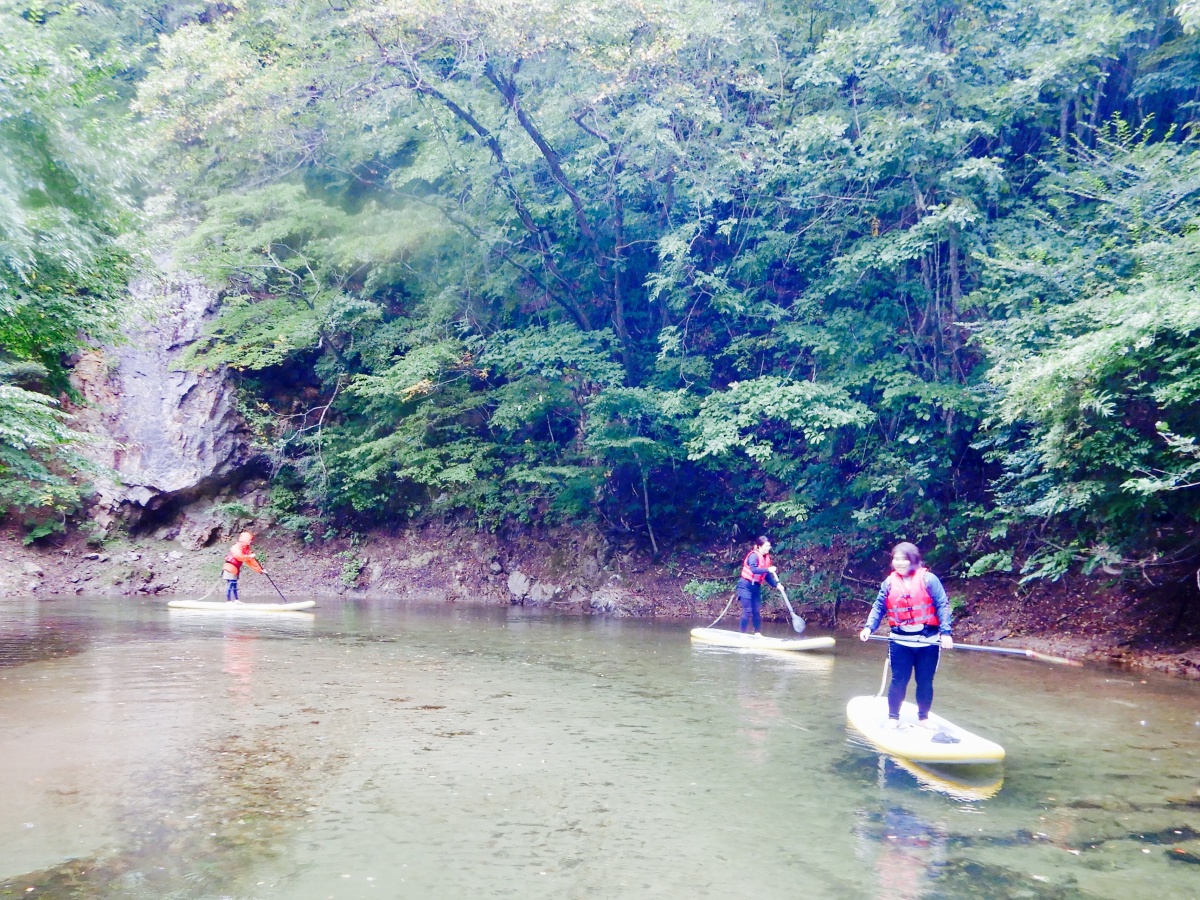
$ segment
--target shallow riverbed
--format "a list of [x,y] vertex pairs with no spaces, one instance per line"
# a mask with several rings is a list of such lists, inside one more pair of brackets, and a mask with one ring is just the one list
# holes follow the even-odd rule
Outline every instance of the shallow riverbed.
[[510,609],[323,601],[314,614],[243,617],[168,611],[163,602],[103,599],[4,603],[0,620],[0,896],[237,898],[482,897],[1139,898],[1200,898],[1200,686],[1097,668],[1074,670],[979,655],[949,654],[938,677],[936,711],[1005,745],[1009,758],[1001,769],[968,772],[951,783],[937,773],[910,771],[850,741],[843,724],[846,700],[878,689],[884,648],[841,640],[832,654],[764,655],[690,645],[687,624],[563,617]]

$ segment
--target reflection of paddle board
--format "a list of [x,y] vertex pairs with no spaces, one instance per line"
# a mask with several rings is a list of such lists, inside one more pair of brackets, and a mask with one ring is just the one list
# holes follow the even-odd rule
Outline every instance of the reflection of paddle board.
[[951,770],[923,765],[908,760],[892,757],[891,761],[912,775],[922,788],[944,794],[954,799],[964,801],[977,801],[989,799],[998,793],[1003,783],[1003,777],[994,765],[976,767],[957,765]]
[[904,702],[900,716],[901,728],[888,728],[887,699],[881,696],[859,696],[851,699],[847,706],[847,717],[850,724],[877,749],[896,757],[914,762],[958,765],[998,763],[1004,759],[1005,751],[1000,745],[967,731],[931,712],[929,719],[937,731],[917,726],[917,709],[915,704]]
[[231,614],[247,614],[273,612],[283,612],[303,610],[316,606],[315,600],[310,600],[285,603],[249,603],[214,601],[184,600],[172,600],[167,604],[169,608],[178,609],[216,611]]
[[781,650],[804,651],[830,648],[835,645],[835,639],[831,637],[822,637],[803,639],[786,639],[767,637],[758,637],[748,634],[713,628],[696,628],[691,630],[691,636],[693,640],[716,645],[756,650]]

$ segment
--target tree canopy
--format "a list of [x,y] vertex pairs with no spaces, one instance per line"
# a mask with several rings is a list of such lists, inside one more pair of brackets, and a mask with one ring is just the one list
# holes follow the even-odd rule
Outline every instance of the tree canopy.
[[[816,0],[531,0],[359,2],[245,0],[111,14],[133,47],[109,112],[136,118],[145,208],[189,225],[175,252],[225,290],[222,309],[191,364],[235,369],[276,474],[276,501],[298,527],[363,526],[417,516],[466,513],[488,528],[510,521],[595,519],[662,552],[692,539],[772,528],[799,541],[837,543],[853,558],[900,537],[917,540],[959,571],[1019,570],[1027,577],[1056,577],[1074,564],[1122,569],[1196,555],[1200,361],[1196,348],[1200,166],[1194,129],[1200,97],[1200,12],[1192,0],[883,0],[832,5]],[[120,201],[75,172],[70,193],[99,210],[39,226],[76,246],[48,268],[87,286],[87,261],[113,251]],[[94,5],[11,9],[32,48],[95,41]],[[12,256],[4,297],[29,294],[31,216],[0,226]],[[44,152],[68,155],[55,141],[91,137],[62,118],[36,127]],[[67,346],[45,339],[37,360],[51,372]],[[87,80],[77,55],[53,77]],[[13,357],[32,357],[6,334],[0,340]],[[102,327],[82,317],[70,333]]]

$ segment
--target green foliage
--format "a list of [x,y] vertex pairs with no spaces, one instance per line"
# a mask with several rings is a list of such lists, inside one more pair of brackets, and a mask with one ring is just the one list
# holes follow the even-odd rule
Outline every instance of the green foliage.
[[355,587],[366,562],[352,549],[336,553],[335,557],[343,561],[339,574],[339,580],[342,585],[348,588]]
[[112,338],[125,303],[132,258],[119,239],[131,223],[128,158],[116,152],[115,142],[123,126],[118,71],[137,60],[137,47],[105,44],[75,6],[0,4],[0,193],[0,513],[21,512],[33,540],[60,529],[66,515],[77,508],[83,495],[78,476],[83,462],[69,451],[76,437],[53,397],[69,392],[67,358],[94,339]]
[[[665,551],[701,535],[758,532],[767,520],[793,541],[840,542],[856,562],[900,536],[918,540],[940,566],[1054,578],[1074,567],[1115,569],[1187,541],[1195,525],[1200,359],[1196,349],[1200,172],[1195,135],[1200,48],[1194,2],[1103,0],[744,4],[699,0],[506,0],[359,5],[251,0],[231,8],[168,7],[151,66],[135,48],[115,85],[116,42],[99,41],[61,8],[11,19],[19,40],[0,57],[0,84],[21,83],[29,113],[0,120],[18,150],[0,163],[0,190],[19,201],[0,210],[9,294],[23,331],[0,332],[10,365],[41,365],[45,384],[63,386],[63,354],[112,321],[127,208],[100,177],[114,166],[95,139],[78,155],[67,144],[96,134],[90,106],[142,116],[160,226],[189,222],[175,250],[225,290],[220,311],[191,361],[236,372],[248,421],[276,471],[278,519],[306,534],[459,511],[494,529],[507,522],[592,520]],[[47,65],[67,33],[90,51],[63,68]],[[838,587],[813,574],[812,596],[838,597]],[[115,17],[136,49],[140,39],[129,14]]]
[[729,592],[729,583],[725,581],[699,580],[692,579],[684,586],[683,590],[694,597],[699,603],[705,603],[713,597]]

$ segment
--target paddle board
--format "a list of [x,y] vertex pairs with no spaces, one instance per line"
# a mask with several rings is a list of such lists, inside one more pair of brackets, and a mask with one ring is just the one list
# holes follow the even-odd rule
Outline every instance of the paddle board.
[[755,650],[779,650],[802,651],[825,649],[835,646],[835,639],[831,637],[819,637],[803,639],[787,639],[768,637],[756,637],[750,634],[715,628],[696,628],[691,630],[691,636],[693,640],[716,645]]
[[[920,763],[975,765],[998,763],[1004,759],[1005,751],[1000,745],[972,733],[933,713],[928,716],[936,731],[917,726],[917,709],[914,703],[904,702],[900,715],[901,728],[895,729],[888,726],[887,703],[886,696],[862,696],[852,698],[847,705],[847,717],[849,724],[875,748],[898,758]],[[948,736],[952,740],[945,742],[934,739],[940,734]]]
[[316,606],[315,600],[311,600],[283,603],[250,603],[215,601],[183,600],[173,600],[167,603],[169,608],[178,609],[216,611],[233,614],[269,612],[282,612],[304,610]]
[[1003,785],[1003,770],[993,764],[978,766],[957,765],[949,766],[942,764],[932,767],[896,757],[884,757],[914,777],[923,789],[940,793],[960,801],[971,802],[989,799],[997,794]]

